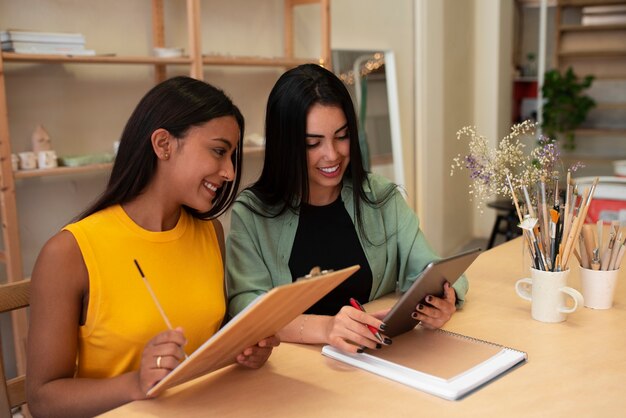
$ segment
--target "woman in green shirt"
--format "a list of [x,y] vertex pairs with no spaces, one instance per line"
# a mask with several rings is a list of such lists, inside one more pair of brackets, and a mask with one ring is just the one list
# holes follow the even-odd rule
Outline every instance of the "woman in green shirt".
[[[384,333],[384,311],[367,314],[348,305],[351,296],[363,304],[398,289],[405,292],[428,263],[438,258],[431,249],[419,227],[418,218],[405,202],[396,185],[381,177],[365,172],[359,147],[356,117],[349,93],[341,81],[331,72],[319,66],[310,64],[297,67],[282,75],[270,93],[266,111],[266,146],[264,166],[259,179],[241,193],[233,207],[230,232],[227,244],[227,280],[230,314],[234,315],[243,309],[257,296],[276,286],[288,283],[306,274],[315,266],[335,270],[359,263],[361,269],[306,312],[286,326],[279,334],[281,341],[330,344],[348,352],[357,352],[363,347],[376,348],[392,342],[389,338],[378,341],[365,325],[371,325]],[[446,284],[443,298],[429,296],[428,305],[417,305],[413,316],[428,328],[440,328],[462,304],[467,290],[467,280],[461,277],[452,288]]]

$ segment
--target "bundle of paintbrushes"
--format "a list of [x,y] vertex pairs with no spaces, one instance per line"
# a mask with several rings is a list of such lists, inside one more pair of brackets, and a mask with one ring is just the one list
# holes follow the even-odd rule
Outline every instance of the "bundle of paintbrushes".
[[610,226],[608,239],[604,242],[602,238],[603,228],[602,220],[598,220],[596,227],[588,224],[583,225],[582,233],[579,239],[579,253],[574,253],[583,268],[595,270],[618,270],[626,252],[626,238],[623,238],[623,233],[620,229],[619,221],[613,221]]
[[[507,175],[508,183],[520,222],[519,227],[523,229],[523,233],[531,255],[533,268],[545,271],[562,271],[567,270],[568,262],[577,245],[594,192],[598,182],[598,177],[594,180],[590,188],[586,188],[581,196],[568,171],[564,205],[560,201],[560,192],[558,186],[558,179],[553,179],[554,188],[548,192],[545,179],[541,178],[534,190],[525,185],[521,186],[523,205],[520,204],[510,179]],[[531,199],[531,192],[535,200]]]

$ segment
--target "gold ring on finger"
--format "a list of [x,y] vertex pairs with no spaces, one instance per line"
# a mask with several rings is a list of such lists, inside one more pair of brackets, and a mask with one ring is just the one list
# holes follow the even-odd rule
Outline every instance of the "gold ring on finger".
[[156,365],[159,370],[161,368],[161,364],[162,356],[158,356],[156,360]]

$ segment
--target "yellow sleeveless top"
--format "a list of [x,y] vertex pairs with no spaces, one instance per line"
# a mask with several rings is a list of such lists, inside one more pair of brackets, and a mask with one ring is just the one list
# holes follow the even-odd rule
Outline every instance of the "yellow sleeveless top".
[[212,222],[195,219],[183,210],[175,228],[162,232],[147,231],[133,222],[119,205],[114,205],[64,228],[73,234],[80,248],[89,276],[89,298],[86,322],[80,329],[76,376],[95,378],[113,377],[139,368],[142,351],[147,342],[167,327],[137,269],[133,260],[137,260],[145,276],[173,327],[182,327],[188,342],[184,349],[189,355],[219,329],[225,314],[224,273],[218,240]]

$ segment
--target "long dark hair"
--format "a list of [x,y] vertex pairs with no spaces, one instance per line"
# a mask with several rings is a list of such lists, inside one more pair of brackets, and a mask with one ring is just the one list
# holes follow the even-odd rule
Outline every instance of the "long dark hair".
[[191,126],[197,126],[219,117],[228,116],[234,117],[239,125],[240,135],[236,152],[231,156],[235,174],[233,181],[226,182],[219,190],[213,207],[207,212],[201,213],[184,205],[185,210],[195,217],[202,219],[213,219],[223,213],[234,202],[240,181],[244,126],[244,118],[239,110],[222,90],[201,81],[185,76],[178,76],[162,82],[151,89],[140,101],[127,122],[122,134],[118,151],[106,189],[96,201],[76,219],[82,219],[98,211],[113,205],[128,202],[140,194],[154,176],[157,164],[157,157],[152,148],[151,136],[154,131],[161,128],[166,130],[177,139],[183,140]]
[[347,127],[350,140],[350,160],[345,175],[352,183],[356,214],[356,219],[359,229],[363,233],[361,214],[361,201],[373,205],[380,205],[388,199],[395,187],[390,187],[379,200],[373,200],[366,195],[364,189],[367,173],[363,166],[361,151],[359,145],[357,120],[352,100],[347,89],[341,80],[330,71],[316,64],[304,64],[285,72],[278,80],[269,95],[266,111],[265,130],[266,139],[264,165],[259,179],[248,188],[259,201],[259,205],[244,204],[254,213],[267,217],[277,217],[286,210],[298,211],[301,203],[309,201],[309,182],[307,168],[306,129],[307,114],[313,105],[336,106],[342,109],[347,120]]

